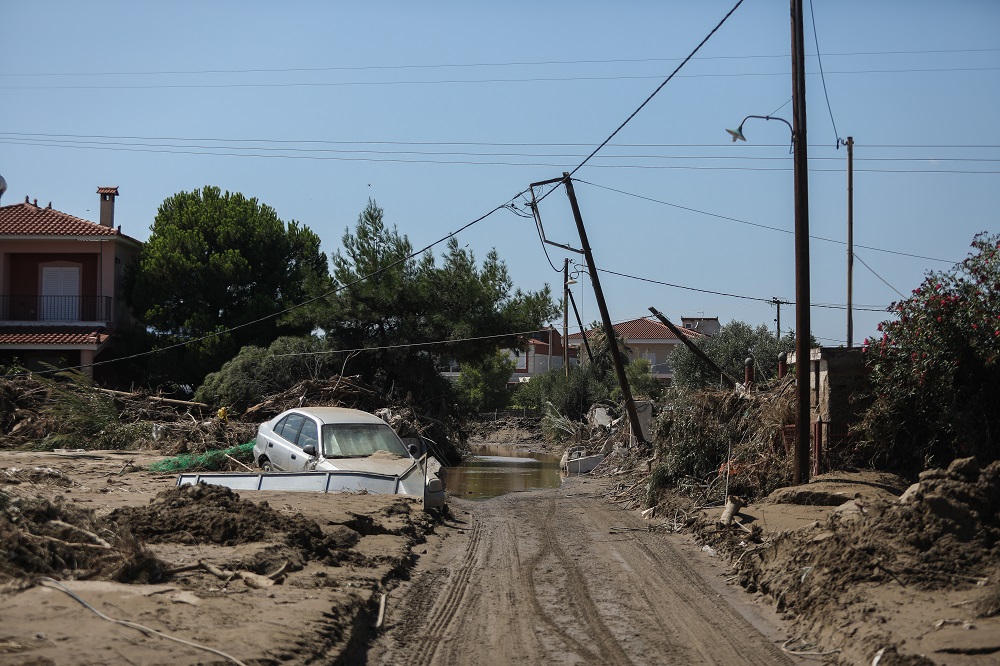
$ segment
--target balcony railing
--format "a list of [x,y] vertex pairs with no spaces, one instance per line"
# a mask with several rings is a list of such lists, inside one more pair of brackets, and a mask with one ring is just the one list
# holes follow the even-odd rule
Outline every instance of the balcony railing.
[[107,296],[55,296],[33,295],[0,295],[0,321],[37,322],[55,323],[62,322],[112,322],[112,298]]

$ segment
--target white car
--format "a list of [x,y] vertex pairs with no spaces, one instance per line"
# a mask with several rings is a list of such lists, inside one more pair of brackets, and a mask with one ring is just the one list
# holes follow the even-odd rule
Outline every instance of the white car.
[[421,465],[422,451],[418,444],[406,445],[386,422],[371,414],[358,410],[333,407],[303,407],[289,410],[260,425],[253,451],[255,463],[265,472],[318,472],[341,471],[376,474],[399,479],[397,492],[414,495],[423,495],[426,507],[442,507],[445,501],[445,485],[439,475],[440,463],[428,454],[425,465]]

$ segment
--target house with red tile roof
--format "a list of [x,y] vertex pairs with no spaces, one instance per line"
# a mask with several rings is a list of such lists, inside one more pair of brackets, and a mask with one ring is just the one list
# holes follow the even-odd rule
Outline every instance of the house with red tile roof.
[[114,226],[114,206],[118,187],[100,187],[97,191],[100,198],[100,219],[97,223],[67,214],[52,208],[51,202],[43,208],[27,197],[23,203],[0,207],[0,361],[16,360],[30,368],[41,367],[42,363],[60,367],[80,367],[88,374],[92,374],[92,365],[111,343],[115,330],[130,317],[122,298],[122,269],[141,251],[141,242],[124,234]]
[[[563,368],[563,347],[561,334],[555,328],[551,328],[543,334],[537,334],[528,340],[524,348],[519,350],[509,352],[515,365],[514,370],[508,383],[513,384],[525,382],[536,375],[543,374],[551,368]],[[579,348],[571,345],[567,345],[567,353],[570,365],[578,365]]]
[[[672,333],[670,329],[659,321],[651,318],[640,318],[615,324],[613,327],[617,335],[622,338],[630,350],[632,359],[644,358],[650,361],[652,376],[668,385],[672,379],[672,372],[669,362],[669,357],[681,340]],[[692,325],[678,329],[691,340],[706,337],[706,333],[700,332],[694,325],[695,321],[710,321],[715,318],[681,318],[686,324],[689,319]],[[583,334],[575,333],[568,336],[567,344],[579,350],[583,343]],[[592,330],[587,332],[588,338],[597,331]]]

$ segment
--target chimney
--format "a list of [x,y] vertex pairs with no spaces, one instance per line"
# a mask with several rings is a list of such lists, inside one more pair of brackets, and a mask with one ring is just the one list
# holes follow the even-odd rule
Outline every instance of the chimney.
[[112,187],[98,187],[97,191],[101,198],[100,211],[100,225],[109,228],[114,228],[114,213],[115,199],[119,194],[117,186]]

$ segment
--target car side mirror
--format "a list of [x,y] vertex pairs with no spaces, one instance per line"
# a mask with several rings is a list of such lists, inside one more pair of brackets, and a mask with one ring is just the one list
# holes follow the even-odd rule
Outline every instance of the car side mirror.
[[407,448],[409,453],[414,457],[418,457],[421,453],[421,448],[419,444],[415,443],[410,443]]
[[317,450],[315,444],[308,444],[301,449],[305,455],[312,457],[316,456]]

